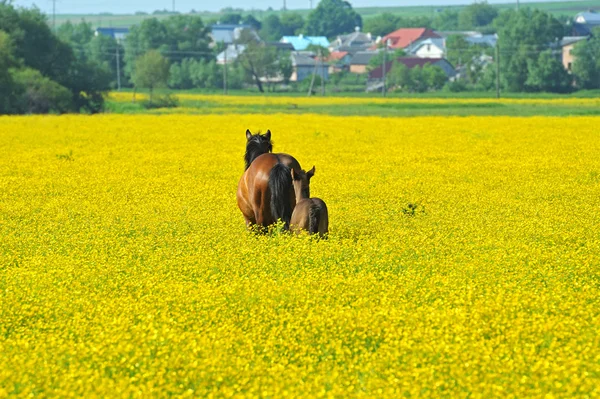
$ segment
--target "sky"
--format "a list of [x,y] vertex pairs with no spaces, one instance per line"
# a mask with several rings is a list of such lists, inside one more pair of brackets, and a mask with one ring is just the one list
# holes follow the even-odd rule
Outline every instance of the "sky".
[[[106,12],[117,14],[125,14],[137,11],[151,12],[158,9],[172,9],[173,0],[55,0],[13,0],[13,4],[27,7],[35,5],[45,12],[52,13],[53,1],[56,1],[56,13],[61,14],[84,14]],[[193,9],[200,11],[218,11],[225,7],[230,7],[248,9],[266,9],[270,6],[274,9],[281,9],[283,5],[283,0],[223,0],[217,1],[195,0],[175,0],[175,10],[182,12],[187,12]],[[466,4],[472,3],[473,0],[352,0],[349,2],[355,7],[426,5],[436,5],[441,6],[445,5]],[[288,9],[309,9],[309,0],[286,0]],[[511,2],[510,0],[490,0],[489,3],[504,3]],[[319,0],[313,0],[315,7]]]

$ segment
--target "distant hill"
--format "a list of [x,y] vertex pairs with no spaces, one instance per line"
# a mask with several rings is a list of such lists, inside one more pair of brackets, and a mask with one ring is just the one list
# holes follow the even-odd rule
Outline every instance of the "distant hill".
[[[131,14],[127,15],[102,13],[86,15],[56,14],[56,24],[59,25],[67,21],[75,23],[84,20],[89,22],[95,27],[128,27],[139,23],[145,19],[155,17],[160,19],[167,18],[169,14]],[[465,6],[456,5],[452,6],[412,6],[356,8],[357,12],[364,18],[383,13],[390,13],[406,17],[429,16],[448,9],[459,10]],[[521,7],[530,7],[550,12],[555,15],[572,16],[580,11],[593,10],[600,12],[600,0],[584,0],[582,1],[567,1],[531,3],[521,1]],[[243,15],[251,14],[260,20],[271,14],[280,14],[284,11],[255,11],[243,11]],[[207,21],[220,19],[221,13],[211,13],[201,12],[197,14]],[[515,8],[515,3],[509,4],[494,4],[493,6],[499,9]],[[296,12],[305,16],[311,11],[307,9],[302,10],[294,10],[288,12]]]

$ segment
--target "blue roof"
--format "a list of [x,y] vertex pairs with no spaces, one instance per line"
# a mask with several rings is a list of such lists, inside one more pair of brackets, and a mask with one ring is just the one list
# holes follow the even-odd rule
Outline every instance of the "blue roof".
[[327,38],[323,36],[282,36],[281,42],[293,44],[294,50],[299,51],[304,50],[310,45],[316,45],[324,47],[329,47],[329,42]]
[[96,28],[96,35],[100,34],[105,36],[109,36],[115,38],[122,38],[126,37],[129,32],[129,28],[125,28],[105,27],[98,27],[100,28]]
[[251,29],[252,27],[246,24],[213,24],[211,27],[211,32],[214,42],[223,42],[227,44],[231,44],[237,39],[239,38],[239,32],[244,29]]

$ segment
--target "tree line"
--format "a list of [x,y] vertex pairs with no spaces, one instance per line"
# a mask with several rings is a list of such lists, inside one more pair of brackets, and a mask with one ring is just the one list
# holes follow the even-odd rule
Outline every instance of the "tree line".
[[[364,19],[344,0],[322,0],[306,19],[296,13],[272,14],[260,21],[252,16],[232,12],[222,16],[219,23],[246,24],[252,26],[263,41],[245,31],[239,41],[245,48],[234,64],[225,67],[216,62],[216,55],[226,48],[221,42],[211,45],[210,26],[214,21],[206,23],[198,15],[172,15],[164,19],[150,18],[131,28],[126,41],[121,42],[109,36],[95,35],[90,23],[64,23],[54,31],[48,26],[47,17],[37,9],[15,8],[6,0],[0,0],[0,113],[99,112],[103,106],[103,92],[122,86],[154,89],[163,85],[176,89],[222,89],[227,78],[227,86],[232,89],[253,85],[263,92],[263,78],[281,78],[288,84],[293,71],[290,56],[264,43],[279,40],[282,36],[303,33],[334,38],[339,34],[351,32],[357,26],[376,35],[383,35],[402,27],[418,26],[444,30],[467,29],[498,33],[498,49],[468,43],[461,35],[446,38],[447,58],[454,66],[463,66],[464,74],[458,81],[442,84],[440,71],[429,67],[410,72],[398,62],[394,64],[388,74],[388,85],[406,91],[439,90],[442,86],[449,90],[493,90],[499,80],[502,91],[532,91],[567,92],[577,89],[600,89],[600,32],[596,31],[592,37],[577,44],[573,52],[576,59],[569,73],[561,63],[559,42],[568,30],[566,22],[540,10],[526,9],[500,11],[486,3],[475,3],[457,11],[449,10],[435,13],[429,18],[405,18],[385,13]],[[364,80],[341,72],[331,79],[337,89],[341,83],[355,86]],[[478,61],[485,56],[499,62],[499,68],[486,66]],[[321,60],[327,56],[326,49],[316,49]],[[372,68],[380,64],[383,60],[380,54],[373,62]],[[392,59],[403,54],[387,54]]]

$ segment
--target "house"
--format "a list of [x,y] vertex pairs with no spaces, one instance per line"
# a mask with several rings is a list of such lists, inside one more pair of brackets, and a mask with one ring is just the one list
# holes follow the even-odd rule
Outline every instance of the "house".
[[228,45],[234,43],[240,39],[242,31],[246,29],[250,30],[257,38],[259,40],[258,36],[254,30],[251,25],[243,24],[222,24],[218,23],[211,26],[211,31],[210,35],[212,39],[213,44],[221,42]]
[[565,36],[560,42],[563,67],[570,72],[572,69],[572,65],[575,60],[574,56],[572,55],[572,51],[576,44],[580,42],[588,39],[588,36]]
[[[381,40],[381,42],[388,43],[388,48],[395,49],[404,49],[420,41],[430,38],[440,38],[440,36],[431,29],[423,28],[401,28],[385,36]],[[374,47],[370,48],[374,50]]]
[[336,38],[332,43],[331,41],[330,50],[333,52],[344,52],[348,53],[353,54],[359,51],[366,51],[371,47],[376,44],[370,33],[365,33],[361,32],[359,27],[356,27],[355,32],[345,35],[341,35]]
[[246,48],[246,46],[241,44],[229,44],[224,51],[223,51],[216,56],[216,63],[222,65],[226,64],[230,64],[236,61],[237,59],[243,52]]
[[289,81],[300,82],[311,77],[313,73],[315,73],[326,81],[329,79],[328,66],[326,62],[322,62],[305,54],[299,53],[291,53],[292,58],[293,72]]
[[[246,50],[246,46],[242,44],[229,44],[224,51],[223,51],[216,56],[216,62],[221,65],[226,64],[230,64],[236,61],[239,56]],[[290,53],[293,49],[293,48],[290,44],[277,42],[270,42],[265,44],[265,46],[275,48],[279,52],[286,52]]]
[[418,42],[408,47],[406,50],[407,53],[421,58],[443,58],[446,52],[445,43],[445,39],[441,38],[430,38]]
[[269,47],[273,47],[278,51],[287,51],[291,52],[295,50],[294,49],[293,45],[289,43],[275,42],[269,42],[265,44]]
[[461,36],[469,43],[473,45],[482,45],[490,47],[495,47],[497,42],[498,38],[497,34],[483,34],[479,32],[475,31],[436,31],[436,34],[445,39],[451,36]]
[[477,35],[469,36],[465,37],[467,42],[473,45],[481,45],[491,47],[495,47],[497,43],[498,39],[498,34],[479,34]]
[[575,17],[573,25],[573,36],[587,36],[591,34],[593,29],[600,26],[600,14],[592,11],[578,13]]
[[[446,59],[440,58],[431,58],[409,57],[400,57],[393,61],[386,62],[385,71],[389,71],[393,68],[393,63],[396,62],[404,64],[408,69],[412,69],[416,67],[422,67],[428,64],[440,67],[446,74],[449,78],[454,76],[456,72],[454,68]],[[379,66],[371,71],[369,74],[369,81],[382,80],[383,76],[383,66]]]
[[376,51],[361,51],[363,52],[358,52],[354,54],[350,60],[349,70],[351,73],[355,73],[362,74],[368,72],[367,68],[371,59],[379,53]]
[[323,47],[328,48],[330,44],[326,37],[322,36],[304,36],[301,34],[297,36],[283,36],[280,42],[283,43],[288,43],[292,45],[295,51],[300,51],[305,50],[311,45],[315,45]]
[[122,28],[108,27],[104,28],[100,27],[95,29],[95,36],[99,36],[100,35],[112,37],[118,41],[123,40],[126,38],[129,33],[129,29],[127,28]]
[[343,71],[348,70],[350,65],[350,61],[352,57],[350,53],[343,51],[334,51],[329,54],[326,61],[329,65],[329,74]]

